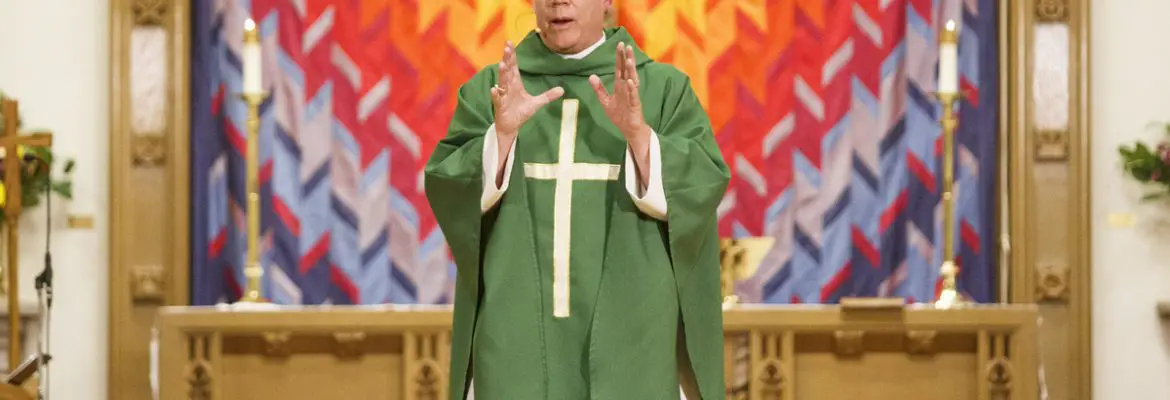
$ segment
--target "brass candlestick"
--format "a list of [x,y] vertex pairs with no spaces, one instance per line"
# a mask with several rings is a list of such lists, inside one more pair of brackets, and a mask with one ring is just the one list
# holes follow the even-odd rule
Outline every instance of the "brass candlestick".
[[239,302],[257,303],[266,301],[261,297],[261,281],[264,273],[260,260],[260,206],[258,161],[259,155],[259,139],[260,123],[259,108],[269,95],[251,84],[258,83],[258,76],[254,76],[253,80],[249,80],[249,74],[253,67],[258,67],[258,60],[251,57],[259,54],[248,51],[258,49],[260,42],[260,36],[256,26],[250,19],[245,24],[244,36],[243,40],[245,49],[244,81],[244,93],[240,96],[247,106],[246,129],[247,133],[246,154],[247,230],[247,252],[244,273],[246,280],[245,290]]
[[[953,108],[961,96],[954,88],[941,88],[940,92],[936,94],[942,106],[941,126],[944,141],[943,160],[943,191],[942,195],[944,240],[943,247],[943,261],[939,271],[943,281],[942,289],[934,305],[939,308],[952,308],[968,302],[957,288],[957,276],[958,270],[955,260],[955,224],[954,193],[953,186],[954,180],[955,144],[955,135],[958,125],[958,120]],[[949,20],[945,28],[940,34],[939,41],[943,48],[953,50],[959,40],[954,22]],[[943,72],[940,57],[940,79]],[[958,82],[949,81],[950,85]]]
[[940,273],[943,279],[941,291],[934,305],[940,308],[951,308],[967,302],[957,287],[957,274],[958,270],[955,260],[955,223],[954,192],[953,188],[954,180],[954,151],[955,134],[958,123],[953,107],[960,97],[957,93],[938,93],[937,95],[942,105],[943,111],[941,122],[943,133],[944,150],[943,159],[943,194],[942,192],[944,237],[943,244],[943,261],[940,269]]
[[727,309],[739,303],[739,299],[735,292],[735,282],[752,277],[756,272],[764,257],[774,242],[774,238],[768,237],[750,237],[752,238],[728,239],[721,239],[720,246],[720,275],[724,309]]
[[247,105],[248,110],[246,125],[247,134],[246,157],[247,225],[247,252],[244,273],[246,280],[245,289],[240,302],[265,302],[261,295],[261,281],[264,273],[260,260],[259,248],[260,236],[260,205],[258,161],[259,155],[259,135],[260,125],[259,108],[261,103],[269,96],[265,93],[253,94],[244,93],[241,97]]

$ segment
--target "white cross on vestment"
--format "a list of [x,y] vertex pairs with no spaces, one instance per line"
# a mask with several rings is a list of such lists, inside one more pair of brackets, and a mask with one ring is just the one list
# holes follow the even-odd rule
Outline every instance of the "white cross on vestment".
[[567,318],[570,314],[570,258],[571,236],[572,192],[573,181],[618,181],[621,166],[616,164],[574,163],[579,101],[575,99],[567,99],[563,101],[557,161],[555,164],[525,163],[524,168],[525,176],[532,180],[555,180],[554,199],[553,240],[553,316],[557,318]]

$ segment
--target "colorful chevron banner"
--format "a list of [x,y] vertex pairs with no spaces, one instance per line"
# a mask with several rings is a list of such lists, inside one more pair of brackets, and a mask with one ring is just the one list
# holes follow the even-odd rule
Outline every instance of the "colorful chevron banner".
[[[941,110],[932,96],[937,74],[937,32],[948,18],[960,22],[961,105],[956,162],[960,289],[978,301],[992,301],[995,278],[994,255],[997,99],[996,0],[618,0],[617,21],[631,31],[650,56],[687,72],[711,117],[724,156],[733,169],[733,181],[720,210],[720,232],[727,236],[772,236],[778,240],[755,276],[737,286],[746,301],[776,303],[832,303],[844,296],[896,296],[926,302],[936,295],[941,257],[941,132],[936,120]],[[432,148],[445,133],[459,85],[482,66],[498,61],[504,40],[521,38],[534,24],[530,0],[225,0],[194,2],[192,86],[192,303],[210,304],[239,298],[246,245],[244,205],[245,106],[240,100],[242,23],[249,17],[259,22],[263,43],[264,81],[272,96],[261,107],[260,147],[264,294],[278,304],[446,303],[453,288],[454,266],[422,192],[422,167]]]

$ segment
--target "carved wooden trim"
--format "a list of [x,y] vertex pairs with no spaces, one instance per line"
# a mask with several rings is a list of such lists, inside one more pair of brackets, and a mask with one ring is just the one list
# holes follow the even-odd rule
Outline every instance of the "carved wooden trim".
[[767,359],[759,365],[755,376],[755,380],[759,385],[760,398],[769,399],[783,399],[783,392],[786,387],[789,373],[785,368],[783,363],[778,359]]
[[188,394],[190,399],[195,400],[211,400],[211,385],[212,381],[210,372],[211,368],[209,364],[204,360],[190,362],[187,374],[187,382],[189,386]]
[[751,377],[749,385],[749,399],[762,399],[791,400],[794,389],[791,384],[791,369],[789,365],[794,345],[794,335],[790,332],[776,333],[772,332],[764,333],[754,329],[749,335],[750,373]]
[[142,25],[146,26],[161,25],[167,19],[169,10],[168,4],[168,0],[134,0],[132,6],[135,25]]
[[1044,265],[1037,268],[1036,291],[1036,301],[1053,301],[1066,302],[1069,297],[1069,291],[1068,280],[1069,270],[1067,266],[1063,265]]
[[337,332],[332,335],[335,343],[335,354],[341,358],[351,358],[358,357],[364,354],[363,344],[364,346],[367,335],[363,332]]
[[193,335],[188,339],[191,347],[191,353],[187,365],[187,371],[185,375],[185,379],[188,386],[188,398],[195,400],[211,400],[214,382],[213,375],[213,367],[210,360],[215,339],[206,335]]
[[446,371],[442,366],[449,362],[450,336],[449,332],[418,333],[406,332],[404,338],[405,368],[407,372],[407,381],[404,387],[404,398],[414,399],[441,400],[447,398]]
[[1039,0],[1036,6],[1036,17],[1041,22],[1068,22],[1069,10],[1068,0]]
[[1041,162],[1060,162],[1068,160],[1069,154],[1068,132],[1063,130],[1037,130],[1035,136],[1035,160]]
[[835,331],[833,336],[834,350],[837,355],[843,357],[853,357],[861,355],[865,349],[863,347],[864,331]]
[[143,135],[134,135],[132,140],[133,162],[136,167],[148,167],[152,168],[164,166],[166,161],[167,143],[166,137],[160,134],[147,134]]
[[993,398],[1009,398],[1012,389],[1013,379],[1013,372],[1011,363],[1005,357],[1000,357],[991,361],[988,365],[985,371],[985,378],[990,385],[989,389]]
[[291,355],[291,348],[290,344],[291,340],[291,332],[285,331],[281,331],[279,332],[266,332],[262,334],[263,339],[265,343],[265,354],[270,357],[279,358],[287,357]]
[[441,400],[443,397],[440,392],[441,388],[445,386],[445,379],[442,372],[445,369],[435,360],[429,359],[420,361],[418,369],[413,378],[416,386],[415,396],[413,398],[421,400]]
[[163,266],[159,265],[143,265],[134,267],[131,272],[132,276],[132,286],[131,290],[133,298],[136,302],[160,302],[164,300],[165,296],[165,276],[166,272]]
[[908,331],[906,334],[906,351],[911,354],[932,354],[935,350],[934,346],[938,331]]

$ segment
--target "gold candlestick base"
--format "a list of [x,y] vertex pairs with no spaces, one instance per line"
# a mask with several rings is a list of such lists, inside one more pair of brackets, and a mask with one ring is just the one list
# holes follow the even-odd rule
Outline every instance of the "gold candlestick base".
[[953,262],[948,261],[943,263],[941,269],[944,279],[943,284],[943,288],[940,293],[934,304],[935,308],[946,309],[950,309],[959,307],[970,303],[969,299],[965,298],[958,289],[956,282],[957,268]]
[[956,289],[953,288],[949,289],[945,289],[941,292],[939,297],[934,304],[935,308],[944,309],[953,309],[969,303]]
[[740,303],[740,298],[736,295],[730,295],[724,297],[722,304],[722,309],[726,311],[731,309],[735,307],[736,305]]
[[735,282],[753,277],[761,262],[773,245],[775,239],[770,237],[752,237],[736,239],[726,238],[720,240],[721,288],[723,299],[723,309],[728,310],[740,303],[740,298],[735,292]]
[[244,274],[247,282],[244,292],[238,302],[259,303],[266,303],[269,301],[261,296],[260,281],[263,276],[263,270],[260,264],[258,263],[250,263],[245,266]]

